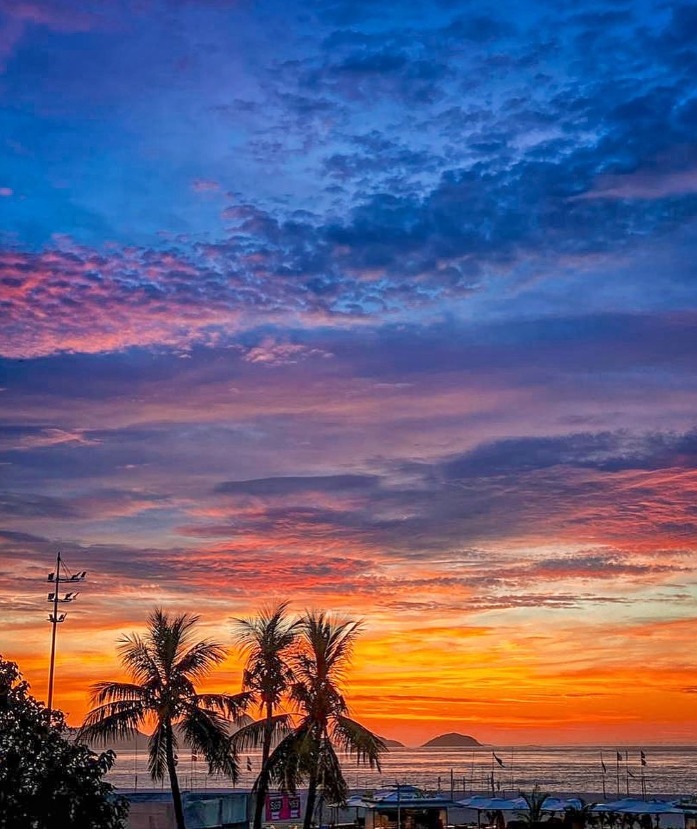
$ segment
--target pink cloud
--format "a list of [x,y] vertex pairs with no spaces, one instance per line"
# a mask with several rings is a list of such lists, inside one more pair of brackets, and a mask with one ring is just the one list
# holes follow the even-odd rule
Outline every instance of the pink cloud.
[[38,434],[27,436],[21,439],[20,444],[21,448],[33,448],[54,446],[63,444],[88,445],[92,445],[100,443],[100,441],[86,437],[83,432],[71,430],[70,431],[58,428],[48,428],[43,430]]
[[233,329],[240,314],[230,292],[211,291],[211,295],[202,296],[198,288],[199,270],[173,253],[122,249],[103,253],[63,243],[61,247],[36,254],[0,251],[0,267],[4,273],[5,329],[1,353],[11,357],[39,356],[59,351],[91,353],[120,350],[135,345],[145,346],[159,344],[180,347],[197,342],[215,343],[216,328]]
[[196,192],[203,192],[220,191],[220,184],[215,181],[207,179],[195,179],[192,183],[192,189]]
[[598,178],[593,189],[574,198],[575,202],[594,199],[663,199],[673,196],[684,196],[697,192],[697,166],[690,166],[680,170],[666,169],[659,165],[654,165],[626,175],[606,175]]
[[268,337],[259,345],[248,350],[242,358],[247,362],[269,366],[276,366],[293,364],[312,357],[330,358],[334,355],[322,348],[310,347],[301,344],[279,343]]
[[100,18],[96,13],[86,11],[77,4],[53,0],[0,0],[0,9],[11,18],[28,23],[45,26],[56,31],[69,32],[82,32],[91,30]]

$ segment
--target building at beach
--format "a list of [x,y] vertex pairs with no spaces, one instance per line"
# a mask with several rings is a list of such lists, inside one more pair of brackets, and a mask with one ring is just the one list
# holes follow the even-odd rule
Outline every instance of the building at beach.
[[364,795],[351,798],[347,805],[356,809],[358,825],[368,829],[444,829],[448,824],[448,808],[455,806],[454,801],[436,794],[427,794],[417,787],[409,785],[397,785],[376,791],[370,795]]

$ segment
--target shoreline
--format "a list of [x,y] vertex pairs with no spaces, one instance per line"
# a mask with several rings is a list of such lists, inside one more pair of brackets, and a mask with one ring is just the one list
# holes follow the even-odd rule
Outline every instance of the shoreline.
[[[569,789],[542,790],[549,798],[568,799],[580,799],[587,805],[631,800],[649,803],[664,802],[668,803],[695,799],[695,794],[687,792],[670,794],[649,794],[644,798],[639,796],[613,793],[591,792],[579,792]],[[243,795],[250,797],[253,791],[248,787],[224,787],[220,786],[202,787],[181,786],[181,794],[200,795]],[[116,792],[125,796],[166,797],[171,795],[169,787],[116,787]],[[497,798],[511,799],[520,796],[520,790],[508,790],[495,793]],[[458,801],[465,798],[456,792],[452,801],[454,805],[447,808],[477,811],[471,807],[459,805]],[[367,795],[376,789],[362,788],[350,789],[348,797]],[[479,796],[492,798],[491,791],[478,790],[467,794],[466,797]],[[445,800],[450,800],[449,794],[443,791],[437,793],[431,790],[423,789],[426,794],[439,796]],[[297,794],[304,800],[307,793],[307,788],[297,788]],[[404,806],[408,806],[408,801],[404,800]],[[354,810],[353,806],[343,808]],[[326,808],[336,808],[334,805]]]

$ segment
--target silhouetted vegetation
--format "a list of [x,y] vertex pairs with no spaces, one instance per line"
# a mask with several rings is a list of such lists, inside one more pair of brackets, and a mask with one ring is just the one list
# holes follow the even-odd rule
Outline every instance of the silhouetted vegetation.
[[133,679],[133,683],[101,682],[93,686],[92,701],[97,705],[86,717],[80,733],[80,739],[107,741],[134,735],[140,726],[149,723],[155,725],[148,744],[148,762],[150,775],[154,781],[162,780],[166,769],[169,777],[178,829],[185,829],[181,795],[176,769],[176,755],[179,738],[175,729],[182,735],[184,745],[202,754],[208,762],[210,773],[224,773],[236,782],[239,770],[237,753],[230,740],[230,723],[238,721],[251,699],[249,694],[206,694],[197,692],[195,683],[207,676],[213,667],[224,660],[227,650],[221,645],[209,640],[193,641],[192,634],[199,617],[188,614],[170,616],[158,608],[149,617],[148,630],[144,638],[134,634],[123,638],[119,646],[121,660]]
[[355,756],[357,763],[380,769],[379,757],[386,745],[376,735],[348,716],[348,709],[339,684],[350,659],[353,646],[361,626],[359,622],[333,617],[323,612],[314,611],[305,615],[299,622],[299,648],[292,656],[293,682],[288,700],[296,712],[296,723],[291,733],[281,741],[269,758],[269,778],[293,793],[300,784],[307,784],[308,791],[303,829],[311,827],[318,788],[322,788],[325,796],[333,803],[345,802],[348,790],[336,750]]
[[125,800],[115,796],[113,787],[102,779],[113,763],[114,752],[97,753],[67,738],[67,729],[62,712],[48,709],[33,697],[16,664],[0,658],[0,828],[6,829],[54,829],[65,827],[72,829],[119,829],[123,826],[128,807]]
[[[254,827],[261,826],[266,794],[272,782],[292,792],[305,783],[309,789],[303,826],[311,827],[318,788],[334,803],[345,802],[348,791],[336,750],[352,755],[357,763],[380,769],[379,757],[386,747],[382,739],[351,718],[339,684],[362,624],[315,611],[291,621],[285,601],[275,606],[263,609],[256,617],[236,620],[235,639],[246,659],[241,694],[208,694],[196,692],[195,684],[226,658],[225,647],[209,640],[192,641],[192,630],[199,618],[188,614],[170,616],[159,608],[150,615],[146,636],[123,636],[118,647],[122,661],[134,681],[127,683],[110,681],[94,684],[92,691],[93,708],[86,717],[79,734],[79,740],[108,742],[131,737],[149,723],[154,727],[148,743],[148,764],[152,780],[160,781],[168,771],[178,829],[185,829],[181,795],[176,768],[178,740],[207,759],[210,773],[224,773],[234,781],[238,779],[240,749],[262,746],[262,766],[256,781]],[[251,723],[245,712],[255,704],[263,716]]]
[[290,652],[297,639],[299,620],[289,620],[287,614],[288,602],[283,602],[271,607],[262,608],[257,617],[235,619],[235,639],[246,659],[243,677],[243,689],[251,692],[263,718],[244,726],[234,734],[233,743],[240,749],[262,746],[261,768],[253,788],[255,805],[253,819],[253,829],[261,829],[266,798],[269,788],[269,759],[274,738],[285,735],[291,727],[291,714],[276,712],[288,693],[295,678],[289,660]]
[[530,792],[525,792],[521,791],[520,795],[524,800],[527,806],[527,811],[517,813],[518,818],[533,826],[542,822],[543,814],[543,805],[545,801],[549,796],[549,793],[541,791],[536,784]]

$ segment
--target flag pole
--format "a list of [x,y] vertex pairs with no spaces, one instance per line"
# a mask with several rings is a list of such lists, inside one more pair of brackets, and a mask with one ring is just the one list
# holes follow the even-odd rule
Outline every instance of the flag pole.
[[626,793],[628,797],[630,793],[629,786],[629,779],[630,775],[628,763],[628,750],[625,750],[625,759],[626,781]]
[[618,751],[616,751],[616,774],[617,794],[618,800],[620,795],[620,767],[621,753]]
[[647,794],[645,779],[645,775],[646,757],[644,750],[640,750],[641,781],[642,795],[645,801]]
[[602,749],[600,752],[600,759],[602,771],[602,779],[603,797],[605,798],[607,797],[606,790],[606,781],[605,777],[607,770],[606,764],[604,762]]

